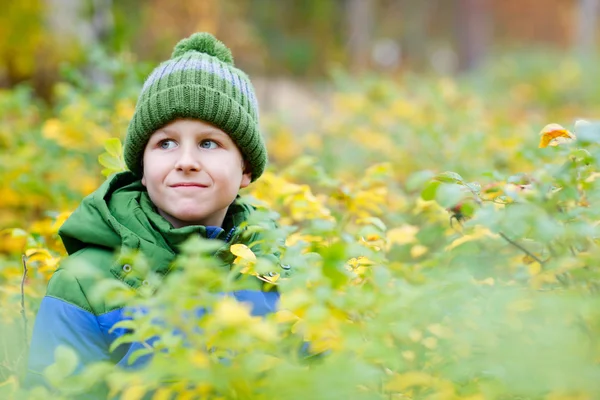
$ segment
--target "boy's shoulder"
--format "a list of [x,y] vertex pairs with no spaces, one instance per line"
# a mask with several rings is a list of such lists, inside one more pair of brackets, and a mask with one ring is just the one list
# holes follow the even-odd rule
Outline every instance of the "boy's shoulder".
[[62,260],[59,267],[52,276],[48,284],[46,295],[63,301],[97,315],[107,312],[105,302],[101,299],[97,299],[93,292],[95,287],[98,283],[107,279],[117,279],[111,272],[111,267],[114,262],[114,254],[111,250],[94,246],[87,246]]

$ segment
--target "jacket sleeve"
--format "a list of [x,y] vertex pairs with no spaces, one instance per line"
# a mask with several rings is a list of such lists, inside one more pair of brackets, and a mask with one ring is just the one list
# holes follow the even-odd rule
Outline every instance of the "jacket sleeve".
[[46,296],[43,299],[35,321],[29,354],[28,367],[25,379],[25,386],[29,388],[41,385],[49,386],[43,376],[44,369],[54,363],[54,357],[55,349],[60,345],[70,346],[79,356],[79,369],[89,363],[109,359],[107,338],[103,333],[97,319],[92,310],[76,278],[70,271],[58,269],[50,280]]

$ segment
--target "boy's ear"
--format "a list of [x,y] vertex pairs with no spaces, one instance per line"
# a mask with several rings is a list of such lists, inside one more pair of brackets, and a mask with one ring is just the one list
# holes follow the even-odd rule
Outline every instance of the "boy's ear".
[[[142,177],[141,182],[144,187],[146,187],[146,183],[145,176],[142,172]],[[144,163],[142,158],[141,165],[142,171],[144,170]]]
[[243,172],[242,179],[240,185],[240,189],[243,188],[247,187],[250,183],[252,179],[252,174],[249,163],[246,161],[244,161],[243,168]]

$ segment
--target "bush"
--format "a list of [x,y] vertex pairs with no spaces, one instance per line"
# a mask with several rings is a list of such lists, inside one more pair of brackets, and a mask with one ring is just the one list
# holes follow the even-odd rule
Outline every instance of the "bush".
[[[189,241],[177,261],[180,271],[167,276],[156,295],[98,284],[98,293],[115,299],[127,297],[131,304],[149,311],[121,324],[134,332],[122,340],[143,341],[158,335],[159,339],[141,350],[137,356],[154,355],[147,368],[127,373],[99,363],[72,377],[78,356],[67,348],[57,349],[57,364],[46,371],[49,379],[66,398],[75,398],[95,385],[105,385],[110,394],[121,398],[176,398],[399,399],[564,399],[595,398],[600,392],[597,337],[600,331],[598,248],[598,201],[599,126],[580,122],[570,130],[555,125],[540,129],[552,115],[565,115],[564,105],[553,101],[527,108],[520,101],[506,101],[506,93],[521,93],[508,87],[504,93],[484,93],[467,82],[409,77],[400,85],[379,78],[355,84],[341,82],[331,108],[317,118],[319,133],[296,135],[273,121],[268,134],[275,163],[244,195],[261,208],[250,228],[262,230],[261,216],[276,215],[281,229],[269,231],[264,246],[282,253],[282,263],[291,267],[289,276],[267,274],[271,271],[286,272],[243,247],[232,248],[234,267],[229,275],[218,272],[210,256],[211,242]],[[28,317],[32,318],[48,275],[63,255],[56,240],[56,228],[67,214],[53,214],[55,219],[9,232],[14,243],[0,265],[5,303],[19,301],[21,270],[18,255],[23,248],[30,272],[25,291]],[[281,293],[281,311],[262,319],[250,316],[247,307],[219,294],[239,288],[256,274],[266,277]],[[3,336],[5,366],[0,392],[25,396],[16,379],[22,368],[23,339]],[[108,173],[121,168],[117,141],[113,137],[101,159]],[[11,332],[23,329],[17,307],[3,311]],[[199,319],[184,317],[200,308],[215,310]],[[100,152],[96,143],[87,140],[80,153]],[[28,393],[32,398],[47,398],[44,388]],[[114,112],[108,106],[97,114],[109,119]],[[63,124],[70,118],[65,111],[55,123]],[[280,147],[284,138],[296,153]],[[89,124],[98,124],[91,107]]]

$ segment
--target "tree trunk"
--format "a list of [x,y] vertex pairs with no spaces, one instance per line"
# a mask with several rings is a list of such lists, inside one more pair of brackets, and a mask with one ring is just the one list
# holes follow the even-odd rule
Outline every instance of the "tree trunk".
[[459,62],[459,71],[469,71],[474,69],[481,65],[487,54],[489,46],[491,33],[490,0],[458,0],[457,13],[457,31]]
[[347,0],[346,5],[346,9],[349,38],[347,46],[350,63],[350,69],[354,72],[360,72],[365,70],[369,65],[372,29],[373,5],[373,0]]
[[597,19],[600,4],[600,0],[579,0],[578,5],[578,10],[576,18],[575,25],[577,28],[574,45],[577,55],[584,59],[595,55],[596,47]]

